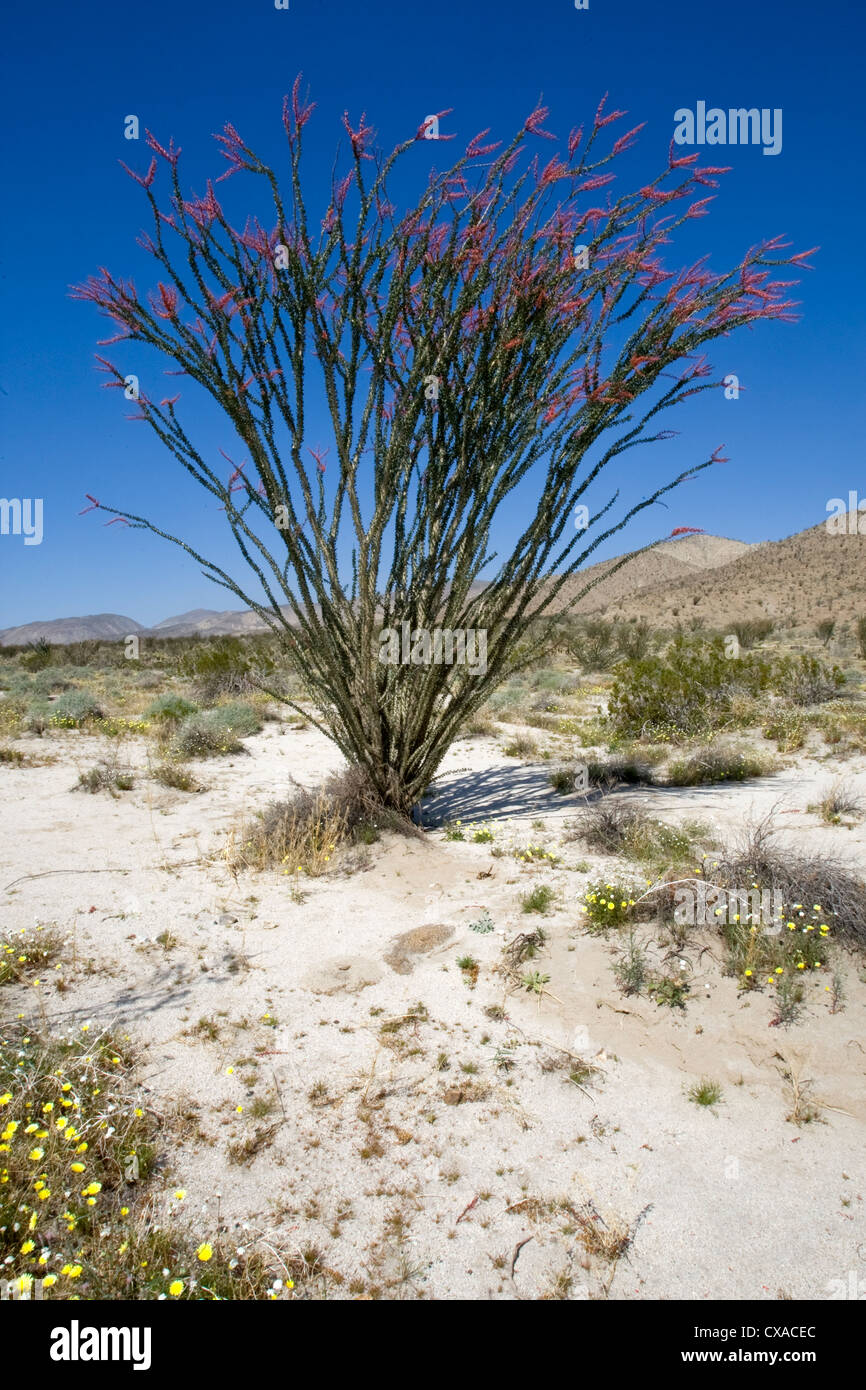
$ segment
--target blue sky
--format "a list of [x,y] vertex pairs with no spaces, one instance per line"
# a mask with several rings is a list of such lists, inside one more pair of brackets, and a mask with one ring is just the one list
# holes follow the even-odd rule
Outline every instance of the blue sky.
[[[192,559],[147,532],[104,526],[100,513],[78,516],[87,492],[191,538],[242,575],[214,501],[180,479],[181,468],[148,427],[126,421],[120,393],[101,390],[92,355],[108,329],[93,307],[70,300],[67,288],[103,265],[145,287],[157,279],[134,238],[146,221],[144,198],[116,161],[146,169],[145,148],[123,139],[123,118],[132,112],[160,138],[181,144],[185,182],[197,190],[224,165],[210,136],[230,119],[253,148],[276,161],[282,157],[281,101],[301,69],[319,107],[305,133],[314,205],[343,132],[339,117],[365,111],[387,149],[434,111],[454,107],[443,128],[458,135],[450,145],[418,144],[419,161],[457,152],[484,126],[494,138],[509,138],[543,94],[550,128],[562,136],[592,115],[604,92],[636,122],[648,122],[625,169],[643,182],[663,167],[678,108],[697,105],[783,109],[783,148],[774,158],[755,146],[714,149],[711,162],[733,165],[707,218],[691,223],[665,257],[674,268],[709,250],[713,268],[727,267],[760,238],[785,232],[796,248],[822,247],[796,293],[802,302],[798,324],[763,324],[712,345],[710,360],[718,372],[736,372],[747,389],[735,403],[708,392],[665,418],[680,437],[627,466],[618,482],[629,499],[723,446],[731,462],[702,474],[606,548],[612,554],[685,524],[750,541],[785,536],[822,520],[828,498],[866,491],[863,445],[864,198],[863,189],[862,10],[838,1],[760,0],[751,7],[695,6],[645,0],[590,0],[589,11],[576,11],[571,0],[439,0],[425,4],[295,0],[282,12],[269,0],[150,1],[132,10],[91,0],[75,6],[49,1],[8,15],[4,109],[6,214],[3,221],[0,497],[44,498],[44,539],[38,546],[0,535],[0,627],[73,614],[118,611],[147,624],[194,607],[240,606],[200,574]],[[221,440],[219,423],[193,411],[184,421],[214,451]],[[312,428],[309,443],[328,443],[325,418]],[[504,546],[519,519],[505,517]]]

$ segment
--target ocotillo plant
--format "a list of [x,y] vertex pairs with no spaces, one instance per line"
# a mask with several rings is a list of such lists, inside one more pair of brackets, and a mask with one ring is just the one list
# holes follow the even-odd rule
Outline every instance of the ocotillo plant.
[[[607,128],[625,113],[599,109],[587,133],[577,129],[546,163],[526,147],[552,137],[539,106],[505,148],[476,136],[448,172],[431,172],[415,207],[400,216],[388,197],[388,181],[397,163],[449,113],[430,117],[387,157],[375,152],[364,116],[355,129],[346,114],[348,172],[334,176],[324,218],[308,212],[302,179],[303,130],[314,110],[296,83],[282,110],[289,156],[285,188],[229,123],[217,138],[228,165],[220,179],[245,171],[265,181],[275,214],[270,230],[251,217],[241,232],[230,224],[211,181],[204,196],[186,196],[180,184],[178,149],[147,135],[153,158],[137,180],[150,204],[154,229],[142,239],[163,276],[146,299],[104,269],[73,292],[98,304],[119,330],[108,340],[149,343],[174,362],[172,373],[203,388],[221,407],[250,457],[227,468],[202,456],[181,422],[180,396],[140,391],[136,410],[184,467],[220,503],[250,574],[246,586],[153,521],[92,500],[95,507],[177,543],[278,633],[320,715],[316,722],[368,776],[382,802],[405,813],[427,787],[456,731],[518,662],[529,659],[531,620],[549,612],[563,586],[601,542],[685,478],[719,460],[719,450],[633,504],[613,522],[614,493],[576,530],[573,510],[586,490],[625,450],[671,436],[657,425],[660,412],[715,384],[700,349],[710,340],[763,318],[790,318],[785,281],[770,281],[771,267],[801,263],[806,253],[786,257],[778,237],[752,248],[729,273],[713,273],[703,260],[676,273],[663,268],[658,252],[682,222],[703,216],[721,169],[697,167],[698,154],[675,157],[673,143],[663,173],[636,191],[594,201],[615,179],[609,167],[642,127],[611,141]],[[418,629],[486,630],[487,669],[431,661]],[[477,583],[494,560],[495,527],[520,484],[521,534],[488,583]],[[330,411],[333,465],[308,444],[307,415],[314,382]],[[378,630],[410,623],[412,661],[382,662]],[[99,357],[110,386],[124,388],[124,369]],[[161,209],[156,197],[160,162],[170,189]]]

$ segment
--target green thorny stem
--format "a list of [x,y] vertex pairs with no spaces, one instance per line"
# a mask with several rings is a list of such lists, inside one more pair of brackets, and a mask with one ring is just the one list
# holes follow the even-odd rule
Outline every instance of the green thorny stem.
[[[588,137],[573,131],[562,158],[521,160],[527,140],[550,137],[538,107],[501,154],[477,136],[449,171],[431,173],[418,205],[398,222],[386,186],[395,162],[423,138],[430,119],[387,157],[367,150],[371,129],[348,124],[352,166],[340,183],[332,173],[330,207],[315,234],[310,229],[301,186],[302,131],[314,107],[299,100],[299,78],[282,109],[290,156],[287,190],[228,124],[219,140],[231,174],[244,170],[267,181],[277,220],[269,233],[253,218],[240,233],[228,222],[209,180],[206,197],[183,198],[176,150],[147,137],[154,154],[142,184],[153,213],[153,233],[140,239],[166,275],[144,304],[131,284],[102,271],[72,293],[96,302],[118,327],[118,339],[154,345],[217,401],[251,456],[224,480],[195,448],[175,413],[178,396],[157,403],[141,391],[137,411],[190,474],[218,501],[262,593],[256,598],[189,544],[141,517],[94,501],[94,506],[180,545],[277,633],[326,731],[350,762],[363,767],[384,803],[406,814],[428,786],[457,731],[507,675],[533,659],[550,606],[590,554],[641,510],[719,458],[719,451],[633,504],[618,523],[601,523],[619,496],[615,491],[580,532],[570,525],[574,506],[608,463],[629,448],[671,437],[655,425],[660,411],[715,385],[700,349],[707,341],[760,318],[791,318],[786,281],[768,282],[769,266],[801,264],[808,252],[783,258],[778,236],[753,248],[725,275],[710,273],[704,259],[676,274],[663,269],[656,252],[682,222],[705,214],[708,197],[661,215],[725,170],[697,167],[697,153],[675,158],[653,182],[602,207],[577,206],[616,177],[602,169],[631,144],[639,126],[598,154],[599,135],[625,113],[598,111]],[[459,665],[382,663],[378,628],[419,627],[487,630],[487,672]],[[492,580],[480,585],[497,511],[532,473],[526,526]],[[307,375],[316,372],[327,404],[337,465],[326,489],[324,453],[305,448]],[[169,169],[171,212],[160,211],[152,190],[159,155]],[[123,371],[99,357],[115,388],[125,385]],[[352,585],[340,570],[351,537]],[[165,237],[178,238],[182,255],[170,256]],[[564,600],[568,609],[587,592],[587,585]],[[588,452],[615,427],[593,462]]]

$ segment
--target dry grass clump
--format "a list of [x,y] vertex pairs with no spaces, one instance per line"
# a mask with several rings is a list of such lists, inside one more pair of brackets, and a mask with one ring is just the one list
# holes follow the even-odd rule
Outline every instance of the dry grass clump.
[[776,770],[772,761],[746,749],[712,743],[684,758],[676,760],[668,767],[665,781],[666,785],[683,787],[718,783],[725,781],[741,781],[769,775]]
[[593,851],[609,855],[621,855],[656,868],[675,869],[680,865],[695,863],[696,842],[707,843],[709,828],[699,822],[685,822],[680,826],[672,826],[651,817],[642,808],[604,796],[600,801],[588,808],[568,828],[569,838],[579,839]]
[[589,784],[604,790],[611,790],[620,784],[652,786],[656,784],[651,763],[644,759],[624,755],[608,757],[602,760],[590,760],[587,764]]
[[827,790],[818,804],[818,810],[823,820],[829,824],[839,824],[845,816],[858,818],[863,814],[866,803],[863,796],[857,793],[849,781],[839,778]]
[[534,740],[524,735],[519,735],[503,747],[503,752],[506,756],[524,759],[535,759],[539,753],[538,746]]
[[72,790],[77,791],[84,791],[94,794],[106,790],[112,797],[116,797],[118,792],[132,790],[134,783],[132,769],[119,767],[115,760],[104,760],[92,768],[79,774],[78,782]]
[[460,731],[459,738],[497,737],[497,727],[492,720],[482,714],[475,714],[464,723]]
[[233,870],[244,868],[264,869],[282,866],[286,874],[299,871],[317,877],[326,871],[338,847],[344,843],[369,844],[376,839],[380,830],[391,829],[412,834],[414,827],[396,813],[382,806],[362,769],[354,767],[332,776],[316,790],[298,788],[291,800],[273,803],[254,822],[243,827],[232,837],[228,852],[229,863]]
[[169,762],[165,762],[154,767],[151,772],[152,778],[163,786],[187,792],[197,792],[204,790],[190,771],[184,766]]
[[[0,1048],[0,1260],[16,1296],[33,1296],[34,1284],[42,1297],[80,1300],[229,1299],[278,1297],[260,1256],[230,1250],[224,1240],[206,1231],[192,1234],[159,1218],[160,1201],[153,1190],[160,1123],[135,1093],[132,1059],[119,1041],[107,1032],[94,1037],[85,1024],[73,1039],[40,1036],[17,1027],[4,1030]],[[185,1194],[181,1191],[169,1199],[177,1210]]]
[[778,832],[771,810],[762,820],[748,829],[740,845],[712,866],[713,882],[732,888],[760,888],[780,891],[786,904],[802,903],[810,913],[817,904],[825,920],[830,921],[835,940],[866,947],[866,882],[852,873],[847,867],[826,856],[793,851],[781,847],[776,840]]

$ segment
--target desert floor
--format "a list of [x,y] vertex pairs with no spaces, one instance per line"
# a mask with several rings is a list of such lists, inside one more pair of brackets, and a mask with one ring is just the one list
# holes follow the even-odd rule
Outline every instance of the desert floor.
[[[105,741],[72,729],[51,739],[52,763],[3,769],[0,916],[4,932],[55,922],[70,938],[62,992],[44,982],[3,989],[4,1013],[65,1030],[116,1028],[136,1045],[149,1106],[168,1120],[178,1140],[156,1182],[166,1209],[204,1241],[223,1227],[241,1245],[261,1237],[275,1249],[309,1250],[316,1296],[405,1298],[824,1299],[866,1275],[866,1027],[866,976],[856,956],[844,956],[845,1004],[833,1013],[825,976],[810,976],[803,1016],[791,1026],[774,1026],[770,993],[743,994],[722,971],[719,941],[698,929],[673,967],[685,973],[692,989],[684,1011],[620,993],[612,971],[617,941],[585,932],[580,901],[586,882],[615,864],[561,838],[581,799],[552,792],[544,765],[518,764],[484,737],[455,744],[425,809],[426,832],[417,838],[390,835],[316,880],[275,872],[231,874],[224,851],[229,831],[296,783],[311,787],[342,760],[319,732],[271,722],[238,755],[201,764],[205,792],[187,795],[144,779],[118,798],[72,792],[77,773],[101,757]],[[732,786],[620,791],[671,823],[699,815],[726,837],[772,806],[789,841],[866,865],[866,827],[825,826],[808,810],[837,768],[805,757],[774,777]],[[507,984],[502,947],[542,921],[549,940],[532,965],[549,977],[542,995]],[[440,826],[453,817],[490,826],[493,843],[446,840]],[[556,888],[555,904],[542,919],[523,913],[519,898],[538,880]],[[528,840],[562,854],[559,864],[521,862],[509,851]],[[703,1076],[722,1084],[720,1104],[702,1109],[686,1093]],[[819,1110],[812,1124],[792,1122],[796,1086]],[[866,758],[843,769],[866,792]],[[38,758],[45,745],[30,735],[16,745]],[[475,981],[456,962],[467,953],[480,963]],[[131,741],[131,761],[144,764],[145,743]],[[493,931],[471,930],[487,912]]]

